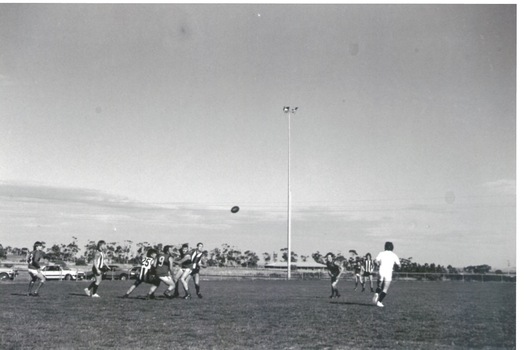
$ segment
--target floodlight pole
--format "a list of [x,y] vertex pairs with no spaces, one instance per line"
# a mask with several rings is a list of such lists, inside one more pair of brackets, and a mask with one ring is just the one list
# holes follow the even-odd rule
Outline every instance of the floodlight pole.
[[291,278],[291,255],[292,251],[291,244],[291,217],[292,219],[291,210],[292,199],[291,184],[291,114],[293,114],[297,111],[298,107],[292,107],[287,106],[283,107],[284,114],[285,112],[288,117],[288,222],[287,231],[288,235],[287,244],[287,279],[290,280]]

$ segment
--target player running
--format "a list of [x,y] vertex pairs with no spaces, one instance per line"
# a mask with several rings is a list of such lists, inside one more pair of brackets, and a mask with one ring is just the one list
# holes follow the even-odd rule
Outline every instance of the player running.
[[97,248],[93,262],[92,270],[95,280],[89,286],[89,287],[84,289],[85,294],[97,299],[101,296],[97,294],[98,288],[102,281],[102,276],[104,272],[110,269],[106,263],[105,258],[106,246],[106,242],[103,240],[99,240],[97,244]]
[[337,264],[335,260],[334,261],[335,256],[332,252],[326,253],[326,260],[327,258],[326,264],[328,271],[328,273],[331,279],[331,299],[335,297],[339,298],[341,296],[338,291],[337,286],[340,277],[343,271],[343,266]]
[[379,253],[375,260],[375,261],[379,266],[378,282],[378,286],[374,295],[373,299],[373,303],[380,307],[384,307],[382,302],[386,296],[391,282],[394,265],[401,266],[398,256],[393,252],[394,246],[392,242],[386,242],[384,246],[384,251]]
[[[38,241],[34,243],[33,250],[29,255],[27,259],[28,267],[28,272],[31,279],[29,283],[28,291],[27,296],[33,296],[38,297],[39,290],[45,282],[46,279],[41,270],[40,261],[45,255],[43,251],[42,251],[44,247],[42,242]],[[39,280],[39,284],[37,286],[34,291],[32,289],[37,280]]]
[[163,252],[158,255],[155,262],[155,274],[157,279],[150,289],[145,299],[155,299],[154,293],[160,284],[161,281],[168,286],[168,289],[162,294],[166,297],[170,299],[174,297],[172,293],[175,288],[175,283],[172,277],[173,255],[173,245],[167,245],[163,247]]
[[155,278],[154,271],[154,267],[156,258],[158,253],[156,249],[150,248],[147,252],[146,257],[143,258],[141,262],[141,267],[137,276],[135,283],[131,286],[123,297],[124,298],[128,298],[135,288],[137,288],[142,282],[153,284]]

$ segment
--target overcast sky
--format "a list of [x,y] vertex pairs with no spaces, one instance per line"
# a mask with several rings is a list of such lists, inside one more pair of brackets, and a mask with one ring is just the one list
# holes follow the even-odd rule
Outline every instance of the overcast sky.
[[[347,256],[350,249],[377,255],[386,240],[393,241],[397,255],[422,263],[434,263],[461,267],[486,263],[499,268],[516,265],[516,5],[217,5],[0,4],[0,244],[28,248],[38,239],[48,243],[69,243],[74,235],[82,245],[97,239],[174,244],[203,242],[208,250],[226,243],[247,251],[276,252],[287,246],[287,189],[288,123],[282,106],[299,106],[291,121],[292,250],[301,255],[332,251]],[[242,208],[236,215],[229,212],[234,204]]]

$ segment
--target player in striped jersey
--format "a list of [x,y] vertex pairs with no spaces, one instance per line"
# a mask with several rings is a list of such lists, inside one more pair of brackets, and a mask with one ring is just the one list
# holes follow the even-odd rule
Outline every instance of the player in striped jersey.
[[92,271],[95,278],[95,281],[92,282],[89,287],[84,289],[85,293],[89,296],[96,298],[101,297],[97,293],[98,288],[102,281],[102,275],[104,271],[108,271],[109,268],[105,261],[106,243],[104,240],[99,240],[97,244],[97,248],[93,262]]
[[[31,278],[29,284],[27,296],[39,296],[39,290],[45,282],[45,277],[42,273],[40,263],[40,259],[44,258],[44,254],[42,250],[44,248],[42,242],[38,241],[34,243],[33,250],[29,255],[27,259],[28,267],[28,272]],[[37,280],[39,280],[39,283],[33,292],[32,289],[34,285]]]
[[363,293],[365,289],[364,285],[368,277],[370,284],[370,292],[374,292],[373,286],[374,282],[373,281],[375,264],[370,253],[367,253],[365,256],[362,264],[363,268],[362,289]]
[[196,291],[197,296],[201,298],[203,297],[200,291],[200,277],[199,273],[201,267],[205,267],[201,262],[202,257],[204,252],[203,251],[203,243],[199,242],[196,249],[192,252],[191,257],[192,267],[190,275],[193,279]]
[[169,298],[173,298],[173,292],[175,288],[175,284],[172,277],[173,263],[173,245],[167,245],[163,247],[163,252],[158,255],[155,262],[155,273],[157,280],[152,286],[147,294],[146,299],[155,299],[154,294],[156,290],[160,284],[161,281],[168,286],[168,289],[163,293],[165,297]]
[[137,288],[140,284],[144,282],[153,284],[155,277],[154,273],[153,273],[155,261],[158,253],[156,249],[150,248],[147,252],[146,256],[141,261],[141,267],[137,276],[135,283],[131,286],[123,297],[128,298],[135,288]]
[[355,285],[354,289],[355,291],[357,289],[359,282],[362,286],[362,292],[364,288],[364,283],[362,277],[363,273],[363,269],[362,260],[360,257],[357,257],[355,261],[353,263],[353,270],[355,277]]

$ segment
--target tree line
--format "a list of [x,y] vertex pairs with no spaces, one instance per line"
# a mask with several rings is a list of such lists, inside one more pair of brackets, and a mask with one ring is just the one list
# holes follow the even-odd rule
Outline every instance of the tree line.
[[[226,243],[217,248],[206,250],[204,254],[207,266],[224,267],[244,267],[253,268],[259,266],[260,258],[256,253],[250,250],[241,250]],[[71,242],[67,244],[55,244],[46,249],[46,259],[52,262],[59,262],[70,263],[81,266],[86,265],[93,260],[96,249],[96,241],[89,241],[84,246],[83,254],[79,255],[81,250],[77,238],[73,236]],[[107,242],[107,255],[110,263],[123,264],[139,264],[142,257],[149,248],[163,249],[161,243],[140,242],[135,244],[130,240],[126,240],[122,243],[116,242]],[[488,265],[480,265],[458,268],[432,263],[426,263],[422,264],[412,261],[412,257],[400,259],[401,265],[398,272],[421,273],[446,273],[453,274],[462,272],[473,273],[489,273],[493,269]],[[349,258],[340,253],[336,254],[335,260],[347,270],[351,270],[363,257],[358,255],[357,250],[349,250]],[[318,263],[325,264],[324,255],[318,251],[308,255],[299,255],[291,251],[291,262],[306,262],[311,259]],[[0,259],[6,259],[8,254],[19,256],[25,256],[29,253],[29,249],[0,245]],[[263,262],[268,263],[279,261],[288,261],[288,248],[282,248],[279,253],[263,253]],[[172,244],[178,248],[182,243]],[[494,273],[503,273],[500,269]]]

